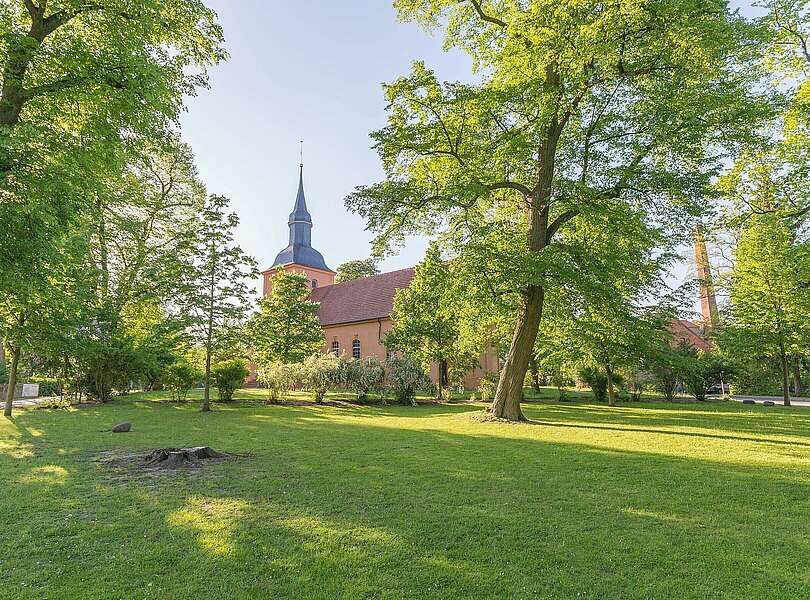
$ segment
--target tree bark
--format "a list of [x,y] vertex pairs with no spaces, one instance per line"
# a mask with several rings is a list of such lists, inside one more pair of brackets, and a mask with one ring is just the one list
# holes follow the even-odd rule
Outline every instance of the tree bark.
[[782,371],[783,406],[790,406],[789,375],[787,358],[783,343],[780,341],[779,345],[780,353],[780,360]]
[[607,373],[608,395],[608,406],[616,406],[615,393],[614,387],[613,372],[613,368],[609,365],[605,365],[606,375]]
[[523,296],[523,300],[512,340],[511,346],[503,368],[494,400],[490,407],[490,411],[494,416],[512,421],[519,421],[526,420],[520,407],[525,376],[533,349],[542,315],[544,292],[544,288],[537,286],[529,286]]
[[17,381],[17,372],[21,350],[19,346],[11,346],[11,363],[8,375],[8,387],[6,393],[4,413],[4,416],[11,417],[12,413],[14,394]]
[[436,397],[437,402],[441,402],[443,400],[442,393],[443,390],[448,388],[449,386],[448,364],[446,359],[441,359],[438,364],[438,375],[437,398]]

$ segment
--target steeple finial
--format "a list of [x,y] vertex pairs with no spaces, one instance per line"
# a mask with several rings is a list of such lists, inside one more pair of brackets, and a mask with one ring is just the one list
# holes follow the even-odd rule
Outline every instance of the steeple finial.
[[304,141],[302,140],[300,140],[300,167],[301,171],[303,167],[303,145]]

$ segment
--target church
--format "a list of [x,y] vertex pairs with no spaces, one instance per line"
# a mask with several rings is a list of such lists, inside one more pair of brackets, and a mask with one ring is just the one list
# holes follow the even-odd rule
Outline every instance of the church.
[[[329,268],[322,254],[312,246],[313,219],[307,208],[303,180],[303,164],[299,171],[299,183],[294,205],[288,219],[289,243],[276,257],[272,265],[262,272],[264,297],[272,293],[272,277],[279,269],[305,275],[311,288],[310,299],[319,304],[318,316],[324,333],[325,343],[322,351],[359,359],[374,356],[383,361],[390,355],[382,342],[392,326],[393,303],[396,290],[408,287],[414,275],[413,267],[341,283],[335,283],[335,271]],[[716,323],[717,310],[704,240],[698,236],[695,241],[696,264],[700,283],[702,321],[676,320],[670,324],[674,344],[682,340],[701,350],[707,351],[711,349],[707,331]],[[500,368],[497,352],[491,351],[482,354],[477,367],[466,375],[463,382],[465,389],[475,389],[483,375],[498,372]],[[437,383],[439,375],[438,365],[432,364],[430,371],[431,380]],[[255,373],[247,381],[255,384]]]
[[[307,208],[303,180],[303,164],[299,171],[299,183],[294,205],[288,219],[289,243],[276,257],[272,265],[262,272],[264,297],[272,293],[272,278],[279,269],[305,275],[311,288],[311,300],[319,304],[318,316],[324,332],[325,344],[322,351],[359,359],[373,356],[383,361],[390,356],[382,341],[392,326],[393,303],[396,290],[408,287],[414,275],[413,267],[341,283],[335,283],[335,271],[329,268],[322,254],[312,246],[313,219]],[[465,376],[463,384],[466,389],[475,389],[483,374],[499,371],[498,357],[494,351],[481,356],[477,367]],[[433,364],[430,370],[431,379],[436,383],[439,375],[438,365]]]

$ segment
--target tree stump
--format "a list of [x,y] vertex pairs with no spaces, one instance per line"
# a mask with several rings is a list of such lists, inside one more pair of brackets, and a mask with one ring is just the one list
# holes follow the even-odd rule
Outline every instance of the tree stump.
[[173,469],[186,465],[197,466],[201,461],[209,459],[222,459],[230,457],[227,454],[218,452],[208,447],[195,447],[193,448],[165,448],[155,450],[145,457],[144,461],[146,466],[149,466]]

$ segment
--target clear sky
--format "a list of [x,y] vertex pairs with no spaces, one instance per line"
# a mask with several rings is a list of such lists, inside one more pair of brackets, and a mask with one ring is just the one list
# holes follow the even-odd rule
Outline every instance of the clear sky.
[[[277,253],[287,245],[287,217],[293,205],[298,180],[299,140],[304,140],[304,178],[308,207],[314,222],[313,243],[333,269],[346,260],[368,257],[371,237],[362,219],[344,209],[343,200],[353,187],[378,181],[383,173],[376,153],[370,149],[369,133],[385,124],[382,84],[408,72],[412,61],[423,60],[444,80],[470,80],[470,60],[460,52],[443,52],[441,38],[430,36],[415,25],[398,22],[390,0],[209,0],[205,3],[218,12],[231,59],[211,70],[211,88],[188,100],[188,111],[182,118],[182,136],[193,147],[201,176],[211,193],[228,195],[241,220],[237,238],[245,251],[256,257],[262,270],[270,266]],[[424,255],[425,241],[415,238],[397,255],[381,263],[383,272],[415,265]],[[691,265],[686,264],[673,273],[672,284],[678,284],[691,275]],[[733,2],[748,13],[749,3]]]
[[[308,207],[314,221],[313,246],[321,251],[331,269],[347,260],[369,257],[371,236],[361,218],[346,211],[342,201],[355,186],[375,182],[383,176],[378,157],[370,147],[369,133],[385,124],[384,101],[380,85],[408,72],[412,60],[423,59],[445,79],[470,79],[470,60],[460,52],[443,53],[440,38],[431,38],[415,25],[398,23],[391,3],[384,0],[297,0],[293,2],[274,0],[207,0],[207,4],[216,10],[225,31],[230,60],[211,70],[211,88],[188,100],[188,111],[182,119],[182,134],[195,152],[200,173],[210,192],[227,195],[241,218],[238,239],[244,250],[256,257],[262,269],[269,267],[278,252],[287,245],[287,216],[292,208],[298,183],[299,140],[304,140],[304,178]],[[383,271],[412,266],[422,258],[425,247],[423,240],[414,240],[398,255],[380,264]]]

